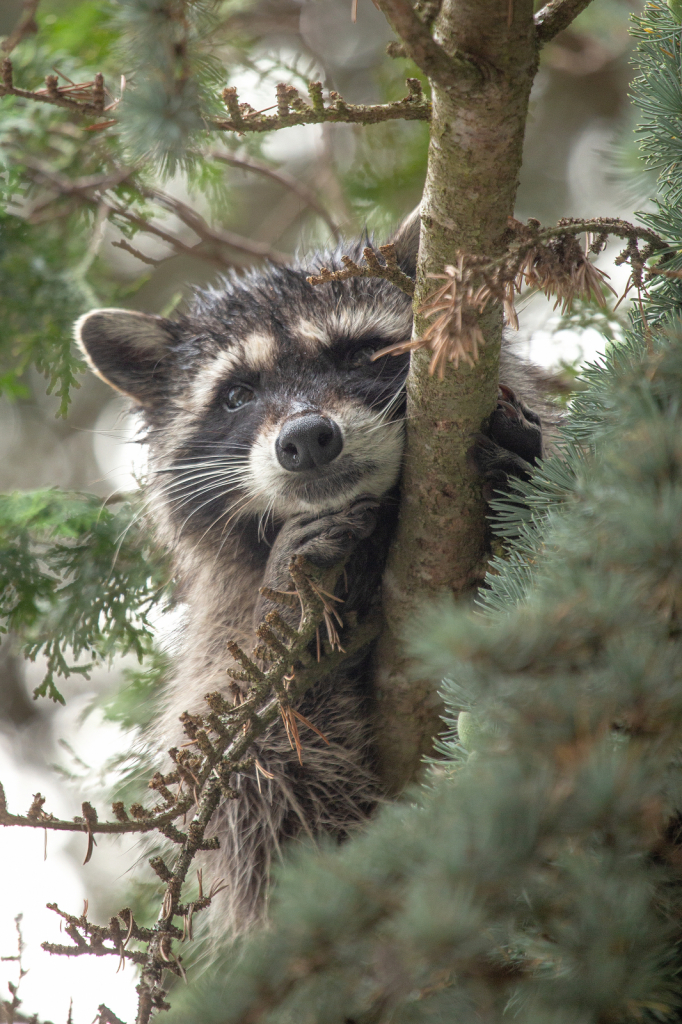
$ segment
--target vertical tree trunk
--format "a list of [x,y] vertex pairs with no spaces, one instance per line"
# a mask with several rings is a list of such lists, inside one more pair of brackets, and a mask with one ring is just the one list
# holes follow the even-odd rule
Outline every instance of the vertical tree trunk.
[[[383,781],[391,792],[397,792],[414,777],[439,725],[440,703],[430,684],[413,679],[403,640],[415,612],[426,601],[446,592],[467,595],[480,583],[485,569],[485,513],[480,484],[465,460],[472,436],[496,405],[503,314],[499,307],[490,307],[478,322],[486,342],[476,366],[448,366],[444,381],[428,374],[429,358],[423,350],[414,355],[408,380],[407,442],[400,523],[389,558],[384,584],[385,627],[378,644],[376,667],[377,735]],[[452,79],[439,66],[432,81],[433,113],[426,184],[421,209],[422,225],[415,300],[415,311],[437,284],[427,277],[456,262],[458,252],[495,256],[504,249],[508,215],[513,214],[530,91],[538,60],[532,0],[445,0],[433,27],[434,38],[452,61]],[[383,7],[394,26],[406,38],[392,3]],[[422,335],[428,322],[416,313],[413,337]]]

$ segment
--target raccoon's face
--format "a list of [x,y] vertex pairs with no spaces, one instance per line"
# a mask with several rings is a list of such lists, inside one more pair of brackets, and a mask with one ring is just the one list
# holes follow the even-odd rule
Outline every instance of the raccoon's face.
[[187,536],[223,535],[235,523],[254,516],[263,530],[300,512],[319,513],[344,507],[360,494],[383,495],[397,483],[403,451],[404,383],[409,361],[406,356],[372,358],[379,349],[410,338],[411,310],[409,298],[383,281],[360,280],[312,289],[299,270],[275,268],[266,273],[199,296],[190,314],[177,323],[124,310],[94,310],[77,324],[77,338],[94,370],[117,389],[129,394],[142,409],[150,429],[152,484],[177,532]]

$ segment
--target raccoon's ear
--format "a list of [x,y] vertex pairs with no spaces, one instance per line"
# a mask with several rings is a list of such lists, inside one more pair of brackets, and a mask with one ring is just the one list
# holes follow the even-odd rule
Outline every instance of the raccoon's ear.
[[406,217],[392,237],[387,240],[394,245],[399,265],[403,271],[413,278],[416,273],[416,264],[419,245],[421,221],[420,216],[420,207],[418,206]]
[[169,346],[173,338],[173,323],[161,317],[124,309],[106,308],[93,310],[80,317],[75,326],[75,338],[92,370],[112,387],[126,394],[144,406],[151,406],[163,396],[169,361]]

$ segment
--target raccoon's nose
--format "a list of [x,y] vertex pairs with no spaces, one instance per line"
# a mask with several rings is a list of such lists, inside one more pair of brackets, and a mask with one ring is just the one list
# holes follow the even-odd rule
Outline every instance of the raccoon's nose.
[[318,469],[332,462],[342,450],[343,440],[340,429],[334,421],[322,416],[310,413],[300,417],[292,419],[285,423],[275,443],[276,455],[281,466],[286,470],[295,472],[305,470]]

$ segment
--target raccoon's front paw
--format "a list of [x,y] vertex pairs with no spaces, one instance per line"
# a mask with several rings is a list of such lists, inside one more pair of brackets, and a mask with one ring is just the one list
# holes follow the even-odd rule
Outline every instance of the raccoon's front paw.
[[288,568],[293,556],[301,555],[318,567],[325,569],[352,552],[358,543],[369,536],[375,529],[380,501],[372,496],[364,495],[359,497],[346,508],[319,516],[303,514],[294,517],[285,523],[278,535],[267,563],[264,584],[273,589],[287,588],[290,582]]
[[476,435],[468,454],[469,462],[483,478],[483,495],[486,501],[490,501],[496,491],[507,491],[510,476],[526,480],[530,479],[533,465],[542,457],[542,429],[540,417],[521,402],[510,387],[500,383],[498,394],[498,403],[487,423],[487,432]]

